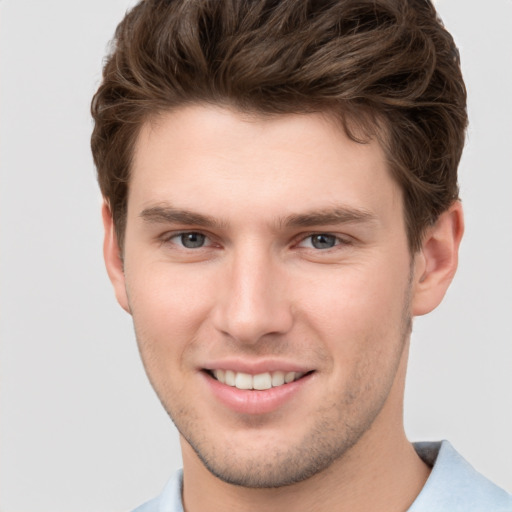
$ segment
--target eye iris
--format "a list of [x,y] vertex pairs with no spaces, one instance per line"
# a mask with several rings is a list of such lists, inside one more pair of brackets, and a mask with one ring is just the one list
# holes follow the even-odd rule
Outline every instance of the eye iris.
[[181,241],[184,247],[189,248],[198,248],[203,246],[205,241],[205,235],[198,233],[185,233],[181,235]]
[[326,249],[331,248],[335,246],[336,240],[335,236],[326,234],[315,234],[317,235],[312,235],[311,240],[313,246],[317,249]]

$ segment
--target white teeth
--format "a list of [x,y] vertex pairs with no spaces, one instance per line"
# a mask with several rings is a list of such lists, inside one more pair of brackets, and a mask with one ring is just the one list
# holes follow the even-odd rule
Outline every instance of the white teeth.
[[290,383],[302,377],[305,373],[297,372],[286,372],[280,371],[261,373],[254,376],[246,373],[227,370],[216,369],[211,372],[218,381],[229,386],[244,390],[265,390],[285,384]]
[[285,383],[284,372],[281,371],[277,371],[272,373],[272,386],[274,387],[282,385]]
[[235,372],[234,372],[230,370],[226,370],[225,373],[225,384],[226,384],[233,387],[235,386]]
[[236,373],[235,386],[236,388],[245,390],[254,388],[253,387],[253,379],[251,375],[240,372]]
[[295,372],[289,372],[285,374],[284,379],[285,383],[289,383],[292,382],[295,378]]
[[254,375],[252,381],[253,379],[253,389],[259,390],[263,390],[270,389],[272,386],[272,379],[270,374],[268,373],[264,373],[262,374]]

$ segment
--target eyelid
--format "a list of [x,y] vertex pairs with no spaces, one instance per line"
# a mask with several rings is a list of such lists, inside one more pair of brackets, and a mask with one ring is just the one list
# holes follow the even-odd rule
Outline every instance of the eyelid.
[[[201,230],[195,229],[183,229],[179,230],[173,231],[168,231],[158,237],[162,244],[171,243],[185,250],[197,250],[203,248],[214,246],[214,242],[211,235]],[[172,242],[173,239],[178,238],[186,234],[197,234],[201,235],[205,237],[205,245],[195,249],[185,247],[180,243]]]
[[[167,231],[157,237],[161,244],[170,243],[174,243],[174,245],[186,250],[196,250],[202,248],[208,248],[217,245],[216,237],[210,233],[200,229],[190,229],[182,229]],[[353,244],[354,240],[352,236],[327,231],[315,230],[295,236],[292,245],[296,247],[300,245],[307,240],[316,235],[322,235],[331,236],[336,239],[336,243],[332,248],[322,249],[324,252],[344,244],[345,246]],[[185,234],[191,234],[189,233],[199,234],[205,236],[205,245],[195,249],[185,247],[180,243],[172,242],[172,240]],[[316,251],[321,251],[313,247],[303,247],[307,249],[313,249]]]
[[347,235],[342,235],[327,231],[320,231],[313,231],[308,233],[304,233],[298,236],[297,235],[295,246],[299,246],[308,239],[316,235],[321,235],[330,236],[335,237],[336,243],[332,248],[324,249],[320,250],[313,247],[306,247],[311,248],[317,251],[327,251],[341,245],[349,245],[353,243],[353,239]]

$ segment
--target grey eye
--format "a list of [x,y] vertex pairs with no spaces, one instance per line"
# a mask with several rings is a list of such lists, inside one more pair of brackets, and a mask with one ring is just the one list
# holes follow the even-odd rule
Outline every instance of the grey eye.
[[206,240],[206,236],[200,233],[192,232],[187,233],[182,233],[180,236],[180,240],[182,244],[185,248],[191,248],[189,249],[199,248],[204,246]]
[[316,234],[311,236],[311,243],[314,248],[319,249],[328,249],[334,247],[336,244],[336,238],[334,235],[324,234]]

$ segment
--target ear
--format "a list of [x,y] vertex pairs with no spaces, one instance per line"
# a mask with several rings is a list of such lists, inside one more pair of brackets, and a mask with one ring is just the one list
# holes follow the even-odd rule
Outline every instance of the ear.
[[413,317],[429,313],[440,304],[455,274],[458,263],[458,252],[464,229],[463,213],[460,201],[455,201],[448,210],[441,214],[435,224],[426,231],[420,251],[415,255],[414,290],[412,305],[412,311]]
[[102,207],[102,216],[104,228],[104,238],[103,251],[105,263],[108,275],[114,288],[115,294],[118,302],[124,310],[130,313],[130,309],[126,290],[123,263],[121,255],[121,251],[119,247],[110,208],[105,201]]

